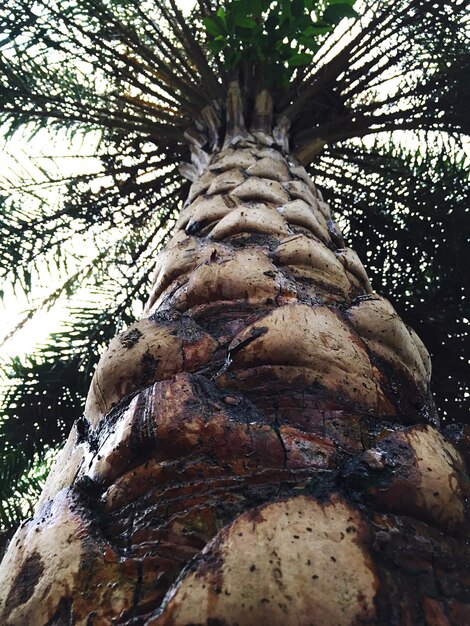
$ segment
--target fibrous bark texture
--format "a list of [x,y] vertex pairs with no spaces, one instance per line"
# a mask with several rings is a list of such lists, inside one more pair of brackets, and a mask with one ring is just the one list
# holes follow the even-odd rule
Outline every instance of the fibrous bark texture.
[[185,169],[194,181],[173,238],[160,256],[145,316],[113,340],[97,367],[83,417],[75,426],[44,491],[35,516],[18,530],[3,563],[0,622],[9,626],[97,625],[344,626],[355,624],[457,626],[470,623],[470,552],[468,546],[468,484],[464,455],[470,435],[457,428],[446,435],[440,432],[429,390],[430,366],[428,353],[415,333],[402,322],[389,302],[373,292],[360,259],[344,243],[328,207],[303,168],[286,153],[282,128],[268,134],[269,114],[254,116],[255,127],[249,134],[230,105],[225,143],[208,156],[194,143],[194,164]]

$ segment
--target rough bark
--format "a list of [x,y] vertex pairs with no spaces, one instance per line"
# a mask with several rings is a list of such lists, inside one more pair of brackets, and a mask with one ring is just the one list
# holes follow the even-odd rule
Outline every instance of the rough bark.
[[[193,136],[193,165],[182,169],[195,180],[171,241],[160,256],[145,316],[113,340],[97,367],[83,418],[76,424],[40,499],[36,515],[19,529],[2,564],[0,622],[7,625],[213,625],[330,626],[359,624],[444,626],[470,623],[468,481],[464,456],[470,434],[456,427],[446,435],[440,431],[429,391],[430,355],[414,332],[405,326],[389,302],[372,291],[363,266],[354,251],[345,247],[329,208],[302,166],[286,153],[285,127],[271,130],[270,104],[265,95],[257,100],[251,133],[246,131],[236,88],[229,96],[225,143],[207,156]],[[207,125],[216,143],[215,122]],[[215,120],[214,111],[205,111],[205,118]]]

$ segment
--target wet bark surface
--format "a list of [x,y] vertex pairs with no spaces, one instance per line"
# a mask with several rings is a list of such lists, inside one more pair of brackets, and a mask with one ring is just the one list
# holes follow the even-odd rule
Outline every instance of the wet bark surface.
[[457,426],[441,433],[429,390],[430,359],[420,340],[398,317],[390,303],[373,292],[359,258],[345,246],[326,204],[304,171],[266,134],[231,137],[232,145],[216,152],[194,183],[172,240],[161,254],[145,316],[112,341],[96,371],[83,418],[76,424],[43,493],[35,518],[25,523],[14,538],[3,563],[1,622],[10,625],[108,624],[307,625],[372,624],[446,626],[470,623],[469,484],[465,462],[470,432]]

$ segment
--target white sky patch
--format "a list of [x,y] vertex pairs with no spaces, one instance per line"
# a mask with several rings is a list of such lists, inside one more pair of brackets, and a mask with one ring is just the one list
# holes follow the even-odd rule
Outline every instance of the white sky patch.
[[195,0],[176,0],[176,3],[184,14],[187,15],[191,12],[192,8],[196,5]]
[[[0,159],[3,182],[0,182],[0,192],[8,193],[8,186],[5,181],[13,185],[18,183],[21,178],[30,178],[32,183],[40,177],[40,168],[65,176],[70,176],[81,172],[88,173],[98,170],[99,160],[94,157],[98,138],[90,133],[84,139],[78,132],[69,137],[66,133],[43,131],[37,132],[33,138],[29,138],[27,132],[17,132],[6,144],[0,145]],[[46,342],[49,333],[60,330],[61,322],[67,314],[67,299],[62,298],[48,310],[40,311],[9,339],[2,345],[3,340],[20,322],[30,307],[40,302],[59,286],[58,280],[45,270],[45,285],[36,285],[28,299],[19,290],[15,293],[6,290],[4,301],[0,301],[0,367],[2,361],[15,356],[22,356],[32,352],[34,346]],[[42,193],[50,197],[51,204],[57,204],[60,185],[51,184],[42,186]],[[175,0],[184,15],[189,15],[195,4],[195,0]]]
[[[7,142],[0,146],[1,177],[0,192],[7,194],[17,186],[29,187],[53,206],[58,204],[62,184],[48,181],[75,175],[78,171],[89,173],[98,172],[100,167],[99,160],[92,156],[96,150],[98,139],[97,135],[90,134],[84,138],[77,132],[71,138],[64,133],[42,130],[30,138],[28,132],[18,132]],[[26,297],[20,287],[15,292],[6,288],[3,302],[0,301],[0,345],[0,359],[28,354],[36,344],[45,340],[50,333],[58,328],[59,321],[65,316],[65,299],[60,300],[49,310],[45,309],[35,314],[24,326],[3,344],[4,339],[10,334],[23,319],[29,308],[37,306],[59,286],[59,276],[52,274],[45,267],[43,284],[36,277],[30,296]],[[31,202],[36,201],[31,196]]]

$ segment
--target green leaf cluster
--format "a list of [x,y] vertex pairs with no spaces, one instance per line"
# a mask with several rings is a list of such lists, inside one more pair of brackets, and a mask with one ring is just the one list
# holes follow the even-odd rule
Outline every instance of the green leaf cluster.
[[314,53],[318,50],[325,35],[329,34],[343,18],[355,18],[358,14],[353,7],[355,0],[251,0],[232,0],[223,7],[219,7],[214,15],[203,17],[203,23],[209,38],[207,48],[215,56],[223,54],[226,69],[233,69],[243,62],[261,65],[268,87],[287,87],[296,68],[308,65],[312,62]]

